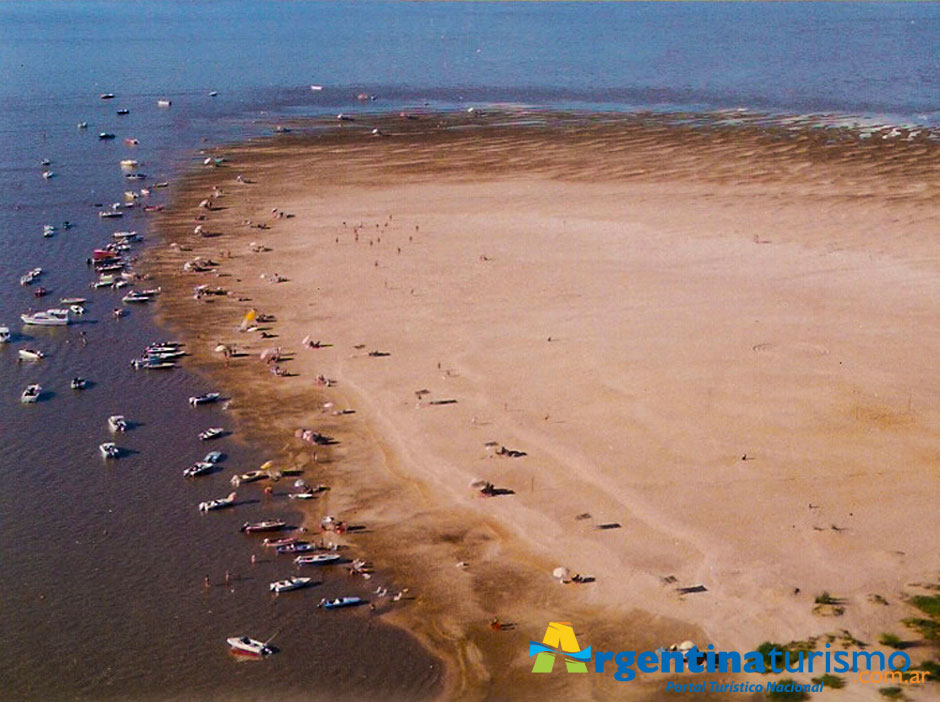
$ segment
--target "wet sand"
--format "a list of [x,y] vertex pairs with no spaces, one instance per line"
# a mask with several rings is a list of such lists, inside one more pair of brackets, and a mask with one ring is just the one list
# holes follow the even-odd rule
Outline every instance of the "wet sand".
[[[167,290],[159,314],[193,342],[196,364],[220,377],[252,439],[270,447],[277,464],[304,464],[308,481],[332,487],[309,506],[310,523],[327,513],[368,528],[341,538],[376,563],[382,582],[409,589],[401,603],[382,603],[380,616],[408,627],[449,663],[447,699],[530,699],[559,693],[657,699],[663,691],[661,678],[621,685],[609,676],[532,676],[527,644],[551,621],[573,621],[583,647],[642,650],[687,639],[725,649],[751,650],[764,640],[788,641],[845,629],[869,642],[907,615],[898,598],[912,582],[931,580],[940,568],[937,451],[936,315],[940,245],[931,229],[937,213],[936,145],[920,136],[886,139],[799,125],[681,124],[681,119],[545,117],[546,123],[507,125],[508,116],[450,115],[407,120],[377,116],[219,150],[221,167],[197,167],[173,192],[173,206],[158,223],[166,239],[150,266]],[[235,329],[250,307],[277,316],[267,339]],[[845,600],[845,613],[835,618],[814,612],[814,597],[825,590]],[[337,438],[334,446],[315,448],[292,437],[299,426]],[[278,345],[290,358],[277,378],[257,355]],[[200,254],[219,263],[216,273],[181,273],[182,264]],[[561,564],[596,581],[561,586],[550,573]],[[513,493],[484,498],[469,485],[479,479]],[[191,298],[198,284],[224,287],[229,295]],[[246,354],[226,361],[212,349],[221,341]],[[222,189],[210,212],[197,208],[216,186]],[[494,616],[516,627],[495,633],[486,624]],[[527,453],[517,459],[496,454],[498,445]],[[304,336],[331,346],[301,348]],[[315,382],[319,373],[337,382],[327,389]]]

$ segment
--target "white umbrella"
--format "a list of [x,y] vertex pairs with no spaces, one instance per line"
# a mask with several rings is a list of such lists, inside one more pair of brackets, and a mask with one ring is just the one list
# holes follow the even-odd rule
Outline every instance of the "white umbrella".
[[560,566],[553,570],[553,577],[560,580],[564,580],[568,578],[570,574],[570,570],[566,567]]

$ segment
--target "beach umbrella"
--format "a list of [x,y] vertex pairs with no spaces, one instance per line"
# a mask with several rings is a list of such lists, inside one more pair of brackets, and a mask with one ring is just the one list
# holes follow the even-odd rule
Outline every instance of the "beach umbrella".
[[570,575],[570,571],[567,567],[559,566],[553,570],[552,574],[554,578],[561,580],[567,580]]
[[691,650],[695,646],[694,642],[690,641],[691,640],[686,640],[679,644],[677,647],[680,652],[685,653]]

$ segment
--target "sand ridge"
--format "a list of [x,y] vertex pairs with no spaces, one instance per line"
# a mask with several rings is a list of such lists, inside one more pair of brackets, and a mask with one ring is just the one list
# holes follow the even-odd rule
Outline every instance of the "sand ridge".
[[[930,324],[937,295],[937,243],[924,234],[938,185],[927,162],[938,147],[920,137],[902,143],[812,131],[667,124],[648,118],[507,125],[466,116],[455,130],[389,120],[379,123],[387,138],[371,138],[361,124],[225,149],[224,167],[195,172],[174,194],[174,209],[160,223],[169,238],[192,250],[162,249],[153,272],[169,277],[197,253],[214,258],[223,273],[176,276],[177,289],[205,282],[237,293],[210,303],[178,295],[163,304],[166,318],[201,336],[205,367],[221,370],[260,401],[238,410],[261,426],[276,425],[292,458],[305,451],[287,438],[297,426],[313,426],[342,438],[337,450],[317,456],[339,485],[327,507],[378,526],[363,542],[371,552],[395,554],[388,568],[422,586],[420,634],[454,660],[454,697],[499,699],[507,688],[526,696],[570,681],[530,675],[524,646],[556,611],[588,623],[595,647],[651,646],[689,637],[724,648],[751,649],[763,640],[789,640],[844,629],[870,641],[904,616],[898,598],[910,582],[931,579],[939,570],[936,490],[937,384],[931,369],[940,337]],[[246,339],[232,330],[248,305],[277,316],[276,340]],[[292,352],[291,378],[275,378],[255,359],[259,349],[275,343]],[[203,225],[220,237],[193,236],[195,206],[215,185],[223,190]],[[814,615],[813,598],[825,589],[849,601],[842,618]],[[221,339],[253,354],[225,369],[208,351]],[[560,563],[597,581],[559,587],[549,573]],[[479,478],[515,493],[482,499],[468,485]],[[491,615],[518,622],[517,630],[493,635],[484,624]],[[517,459],[495,456],[489,441],[528,453]],[[326,399],[357,411],[337,418],[321,409]],[[304,350],[298,342],[308,334],[334,346]],[[325,391],[313,383],[320,372],[339,384]],[[248,242],[264,242],[272,251],[250,254]],[[677,588],[702,584],[707,591],[683,595]],[[656,696],[655,682],[631,692]],[[272,207],[294,216],[276,220]],[[872,604],[873,593],[892,604]]]

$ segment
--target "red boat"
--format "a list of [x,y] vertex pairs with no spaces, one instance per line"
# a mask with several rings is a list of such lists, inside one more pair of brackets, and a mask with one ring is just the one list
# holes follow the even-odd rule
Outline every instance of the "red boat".
[[117,254],[113,251],[105,249],[95,249],[92,254],[92,258],[96,261],[107,260],[111,259],[116,258]]
[[254,523],[245,522],[241,528],[241,532],[249,533],[253,533],[282,530],[286,526],[286,522],[279,520],[271,520]]

